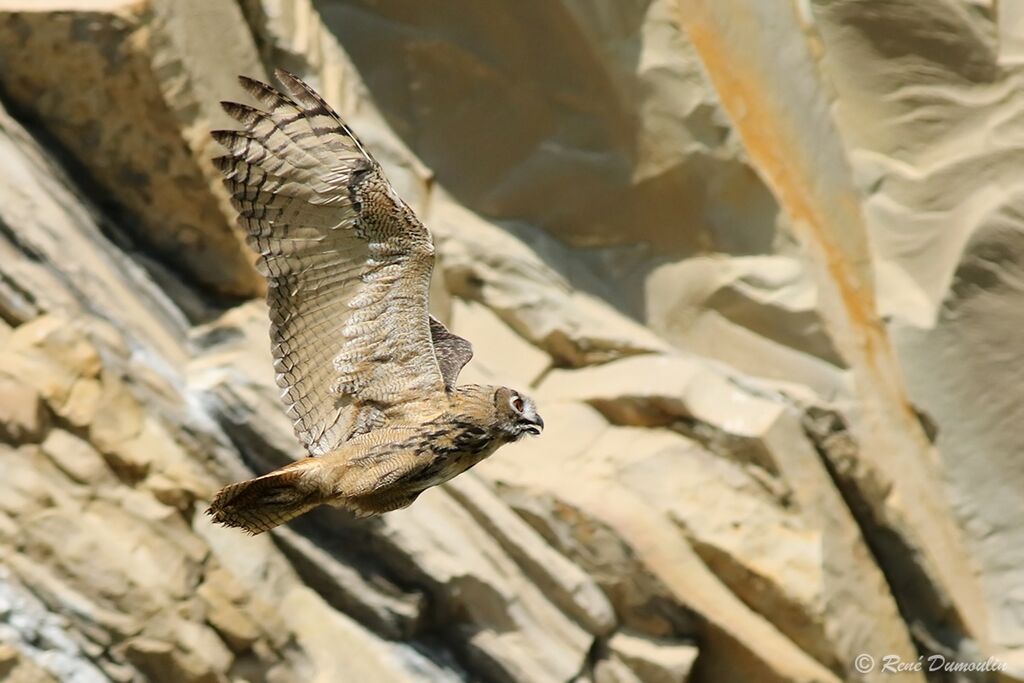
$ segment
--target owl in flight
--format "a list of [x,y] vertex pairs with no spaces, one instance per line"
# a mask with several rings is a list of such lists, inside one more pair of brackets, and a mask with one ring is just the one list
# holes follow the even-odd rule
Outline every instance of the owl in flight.
[[223,109],[243,126],[242,130],[213,132],[213,137],[230,152],[215,160],[248,235],[247,243],[259,253],[258,268],[267,279],[273,357],[278,386],[295,431],[310,455],[261,477],[227,486],[218,492],[207,512],[218,523],[258,534],[323,504],[346,508],[358,516],[371,516],[409,506],[423,490],[449,480],[525,434],[539,435],[544,424],[532,400],[516,390],[499,386],[456,385],[458,374],[472,356],[471,345],[428,313],[428,290],[435,258],[431,235],[385,178],[382,169],[331,107],[309,86],[292,74],[277,70],[283,91],[244,76],[239,81],[263,105],[261,109],[226,101]]

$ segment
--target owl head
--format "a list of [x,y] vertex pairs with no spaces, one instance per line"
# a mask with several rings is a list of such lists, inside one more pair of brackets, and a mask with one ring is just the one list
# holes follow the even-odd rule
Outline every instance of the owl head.
[[516,441],[526,434],[539,435],[543,430],[544,422],[537,411],[536,405],[532,399],[516,390],[505,387],[499,387],[495,392],[494,397],[495,407],[501,431],[505,434],[510,441]]

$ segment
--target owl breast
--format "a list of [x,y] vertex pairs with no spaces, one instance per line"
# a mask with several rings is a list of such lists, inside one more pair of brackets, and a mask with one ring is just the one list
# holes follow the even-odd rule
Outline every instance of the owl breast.
[[408,484],[417,489],[422,490],[442,483],[466,471],[493,453],[501,443],[481,427],[468,422],[456,421],[446,429],[434,432],[424,444],[424,451],[420,456],[432,459],[430,464],[418,472]]

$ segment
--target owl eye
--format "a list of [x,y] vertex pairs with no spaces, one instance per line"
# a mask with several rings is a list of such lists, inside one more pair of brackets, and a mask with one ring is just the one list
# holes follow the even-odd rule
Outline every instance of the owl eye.
[[522,412],[524,407],[524,403],[521,397],[515,396],[512,401],[511,404],[516,412]]

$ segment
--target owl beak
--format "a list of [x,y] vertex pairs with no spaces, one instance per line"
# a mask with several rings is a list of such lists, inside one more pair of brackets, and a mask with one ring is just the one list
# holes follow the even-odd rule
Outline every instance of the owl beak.
[[539,415],[535,415],[529,422],[526,431],[533,435],[540,435],[544,427],[544,421]]

